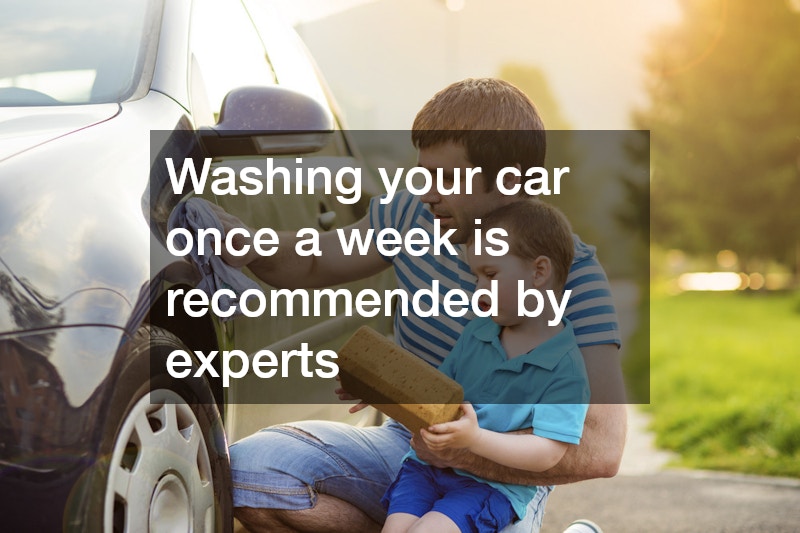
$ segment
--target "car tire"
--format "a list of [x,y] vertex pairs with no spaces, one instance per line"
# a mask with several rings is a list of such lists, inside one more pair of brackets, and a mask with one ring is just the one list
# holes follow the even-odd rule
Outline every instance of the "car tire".
[[[71,518],[68,512],[64,529],[107,533],[143,531],[158,532],[188,531],[201,532],[228,532],[232,530],[232,496],[230,470],[224,428],[212,391],[204,378],[176,379],[166,373],[164,361],[174,349],[190,352],[178,338],[161,328],[144,325],[133,338],[129,356],[115,384],[96,463],[87,473],[77,493],[79,499],[68,506],[78,510]],[[150,372],[151,366],[161,371]]]

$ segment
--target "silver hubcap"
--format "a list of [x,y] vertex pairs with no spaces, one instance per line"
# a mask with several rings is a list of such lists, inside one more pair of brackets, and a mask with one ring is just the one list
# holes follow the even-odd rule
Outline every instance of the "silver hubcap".
[[150,516],[149,525],[151,533],[178,531],[188,531],[190,526],[189,503],[188,495],[182,481],[174,475],[170,474],[163,477],[159,482],[154,492],[150,507]]
[[114,446],[112,453],[104,505],[104,532],[119,531],[130,532],[145,531],[159,532],[200,531],[213,531],[214,519],[214,498],[212,472],[206,445],[200,425],[190,407],[175,393],[169,390],[159,389],[141,398],[126,417]]

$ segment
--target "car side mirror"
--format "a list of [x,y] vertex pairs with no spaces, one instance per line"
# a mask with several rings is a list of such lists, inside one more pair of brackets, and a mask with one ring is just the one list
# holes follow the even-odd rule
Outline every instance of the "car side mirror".
[[320,150],[329,142],[335,126],[333,117],[328,109],[312,98],[299,92],[276,86],[239,87],[228,93],[222,103],[218,122],[214,126],[203,128],[199,131],[205,151],[213,157],[248,155],[276,155],[312,153]]

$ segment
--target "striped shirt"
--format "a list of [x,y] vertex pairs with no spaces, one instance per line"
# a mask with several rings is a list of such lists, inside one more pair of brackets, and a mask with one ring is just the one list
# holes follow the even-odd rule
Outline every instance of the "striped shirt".
[[[586,245],[575,235],[575,255],[565,288],[572,291],[564,314],[573,324],[575,336],[580,347],[603,344],[620,344],[617,319],[607,277],[595,254],[595,247]],[[466,261],[466,245],[453,245],[458,254],[451,256],[443,246],[439,255],[435,254],[432,245],[424,256],[411,256],[404,248],[399,254],[383,257],[393,265],[398,286],[411,297],[420,289],[431,290],[433,280],[438,280],[441,299],[451,290],[459,289],[471,295],[475,291],[476,280]],[[423,318],[410,313],[406,316],[395,312],[395,339],[400,345],[437,367],[452,349],[465,326],[475,316],[471,311],[460,318],[440,313],[438,317]],[[369,214],[371,227],[375,230],[374,239],[379,231],[386,228],[393,228],[403,235],[413,228],[419,228],[428,233],[433,243],[434,218],[429,209],[414,195],[405,190],[397,193],[390,204],[381,204],[376,197],[371,200]],[[424,298],[420,306],[424,309]]]

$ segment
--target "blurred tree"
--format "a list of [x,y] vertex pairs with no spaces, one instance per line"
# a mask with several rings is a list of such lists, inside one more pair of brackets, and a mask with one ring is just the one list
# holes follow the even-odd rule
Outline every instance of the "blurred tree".
[[634,130],[624,138],[625,142],[623,148],[627,159],[631,164],[630,168],[621,172],[620,177],[624,200],[614,214],[617,223],[634,234],[641,248],[640,253],[649,254],[648,246],[650,241],[650,189],[649,185],[650,165],[650,132],[643,130]]
[[572,126],[563,114],[559,104],[549,84],[545,75],[541,69],[532,65],[516,63],[506,63],[501,66],[498,77],[515,85],[533,100],[548,130],[571,130]]
[[776,260],[788,265],[796,263],[800,223],[800,80],[800,17],[790,0],[755,2],[744,0],[680,0],[684,15],[682,22],[658,35],[648,59],[650,108],[635,116],[636,127],[652,130],[652,233],[654,241],[691,252],[708,253],[727,248],[736,251],[745,264],[756,258]]
[[593,227],[588,219],[585,195],[581,193],[581,184],[576,181],[580,175],[577,169],[582,161],[581,154],[576,149],[571,125],[564,115],[543,71],[534,65],[515,63],[506,63],[501,66],[498,77],[513,84],[525,93],[534,103],[548,132],[546,164],[548,168],[569,166],[572,170],[562,181],[562,193],[558,196],[551,196],[547,199],[566,213],[577,232],[591,239],[591,235],[586,235],[587,229]]
[[[644,135],[645,159],[633,160],[625,155],[643,139],[634,132],[576,131],[562,112],[558,101],[543,72],[536,66],[508,62],[500,68],[499,77],[517,86],[533,100],[547,128],[547,168],[570,166],[570,173],[564,177],[560,194],[544,197],[547,201],[563,210],[570,220],[574,230],[583,240],[596,246],[607,272],[613,277],[625,277],[642,272],[647,275],[646,263],[633,256],[635,248],[639,245],[635,236],[641,230],[647,239],[647,224],[639,224],[640,219],[625,219],[626,224],[620,224],[620,212],[625,211],[623,218],[632,210],[643,208],[639,205],[625,204],[648,194],[648,149]],[[638,197],[630,188],[638,185]],[[643,212],[649,217],[646,205]]]

